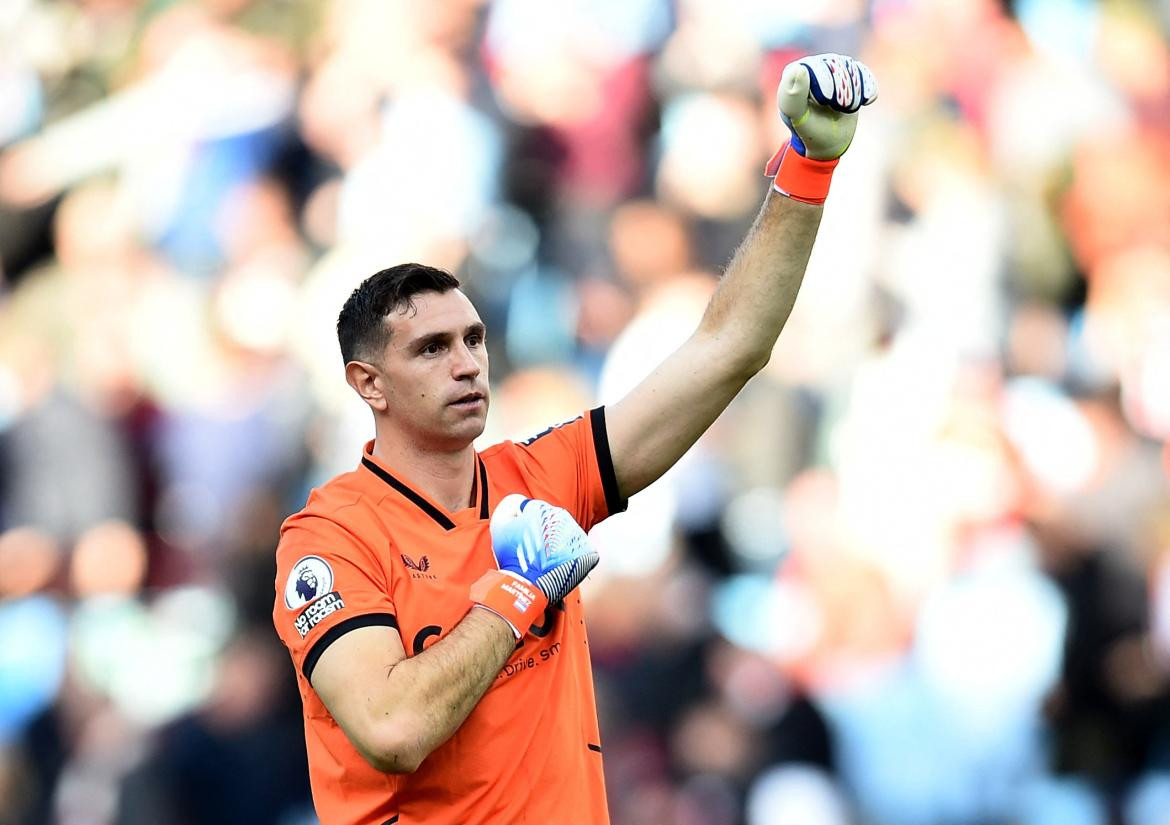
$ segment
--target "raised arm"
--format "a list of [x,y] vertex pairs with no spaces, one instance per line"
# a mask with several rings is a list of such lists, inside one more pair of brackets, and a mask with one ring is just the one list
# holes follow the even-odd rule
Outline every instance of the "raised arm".
[[833,168],[852,140],[859,108],[877,98],[876,83],[865,65],[838,55],[819,55],[787,65],[778,90],[779,110],[793,137],[768,164],[768,174],[776,176],[758,215],[727,268],[694,335],[627,396],[606,410],[606,423],[614,466],[621,494],[627,498],[647,486],[671,467],[715,420],[752,376],[763,368],[792,309],[813,247]]

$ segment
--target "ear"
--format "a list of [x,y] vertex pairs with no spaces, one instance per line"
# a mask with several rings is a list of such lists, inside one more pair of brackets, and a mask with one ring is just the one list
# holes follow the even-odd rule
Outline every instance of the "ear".
[[384,377],[378,368],[371,363],[354,360],[347,363],[345,367],[346,381],[375,412],[384,412],[387,408]]

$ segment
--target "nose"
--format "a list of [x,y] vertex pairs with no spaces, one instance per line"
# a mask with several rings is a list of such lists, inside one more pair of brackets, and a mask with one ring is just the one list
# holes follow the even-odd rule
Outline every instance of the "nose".
[[475,354],[465,343],[456,348],[452,366],[453,377],[457,380],[474,379],[481,373],[481,366]]

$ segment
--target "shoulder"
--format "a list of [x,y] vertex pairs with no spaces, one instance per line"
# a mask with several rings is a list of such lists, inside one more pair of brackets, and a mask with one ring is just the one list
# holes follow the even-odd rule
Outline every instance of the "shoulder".
[[553,425],[521,441],[505,441],[483,450],[480,455],[492,485],[557,503],[573,512],[577,511],[576,505],[581,479],[588,476],[589,458],[584,446],[589,440],[580,428],[587,427],[586,416],[581,415],[568,421]]
[[301,545],[304,540],[315,542],[325,540],[339,549],[347,545],[360,546],[384,533],[384,527],[376,515],[381,494],[372,492],[357,472],[348,472],[335,477],[311,491],[304,507],[286,518],[281,527],[278,551]]
[[480,451],[480,456],[486,461],[490,459],[504,459],[510,456],[523,456],[538,455],[549,449],[563,448],[591,434],[594,428],[594,423],[602,408],[581,413],[572,418],[551,425],[521,440],[505,440]]

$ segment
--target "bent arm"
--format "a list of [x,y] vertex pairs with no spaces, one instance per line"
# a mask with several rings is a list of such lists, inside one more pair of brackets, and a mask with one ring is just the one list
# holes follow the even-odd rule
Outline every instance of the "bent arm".
[[691,338],[623,399],[606,409],[606,423],[615,472],[622,497],[628,497],[649,485],[671,467],[716,419],[749,379],[766,365],[777,338],[794,305],[821,219],[822,208],[780,196],[769,187],[768,195],[754,223],[733,258],[708,305],[699,326]]
[[345,634],[325,650],[312,673],[311,683],[328,710],[361,755],[376,769],[390,773],[412,773],[432,751],[449,739],[476,706],[514,650],[517,641],[506,621],[487,610],[473,608],[448,635],[414,657],[407,657],[397,630],[380,626],[359,628]]

